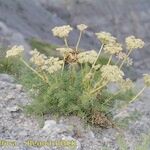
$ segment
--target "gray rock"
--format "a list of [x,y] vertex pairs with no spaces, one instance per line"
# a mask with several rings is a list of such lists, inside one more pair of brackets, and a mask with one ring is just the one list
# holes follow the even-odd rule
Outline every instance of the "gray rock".
[[2,81],[10,83],[14,83],[15,81],[15,80],[12,76],[5,74],[0,74],[0,81]]
[[56,125],[56,121],[52,120],[48,120],[46,122],[45,120],[44,128],[43,126],[42,130],[50,133],[54,130],[53,129]]
[[73,133],[73,128],[74,127],[63,124],[57,124],[56,121],[52,120],[49,120],[45,121],[45,122],[44,126],[41,131],[43,131],[52,135],[63,134],[63,133],[67,133],[71,134],[72,133],[73,135],[72,131]]
[[16,84],[16,88],[20,93],[23,89],[23,86],[19,84]]
[[14,107],[7,107],[7,110],[10,112],[17,112],[21,109],[17,106],[12,106]]

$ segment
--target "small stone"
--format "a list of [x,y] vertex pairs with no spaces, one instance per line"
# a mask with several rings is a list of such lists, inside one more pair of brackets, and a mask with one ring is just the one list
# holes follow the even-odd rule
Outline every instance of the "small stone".
[[8,96],[7,94],[6,100],[11,100],[15,99],[15,96],[13,94],[9,94]]
[[49,120],[45,121],[44,127],[42,129],[43,131],[52,132],[54,127],[56,126],[56,121],[52,120]]
[[119,118],[124,118],[129,117],[129,112],[128,114],[127,110],[122,110],[124,111],[121,111],[113,117],[114,119]]
[[90,138],[95,138],[95,136],[93,132],[91,130],[88,134]]
[[22,85],[18,84],[17,83],[16,88],[18,91],[22,91],[23,87]]
[[21,109],[17,106],[12,106],[14,107],[7,107],[7,110],[10,112],[16,112],[20,110]]

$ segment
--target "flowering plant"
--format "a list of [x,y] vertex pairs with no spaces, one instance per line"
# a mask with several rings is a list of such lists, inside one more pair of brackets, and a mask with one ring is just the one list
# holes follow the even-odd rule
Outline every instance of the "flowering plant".
[[[69,34],[73,29],[70,25],[66,25],[58,27],[53,28],[52,31],[53,35],[64,40],[64,46],[55,49],[60,52],[60,57],[55,58],[54,56],[48,57],[43,54],[39,53],[36,49],[31,52],[31,56],[30,63],[28,63],[21,57],[19,57],[21,62],[30,69],[32,76],[32,89],[34,86],[34,95],[36,96],[36,100],[27,108],[32,112],[35,112],[39,114],[44,114],[50,112],[54,114],[65,115],[78,115],[85,118],[90,121],[94,124],[98,124],[101,126],[105,126],[106,120],[105,115],[103,115],[113,108],[114,101],[118,99],[123,99],[124,97],[120,97],[121,94],[125,95],[131,92],[134,87],[133,82],[129,78],[125,78],[125,75],[121,68],[125,65],[132,65],[132,59],[129,57],[133,50],[144,47],[144,42],[140,39],[138,39],[133,36],[128,37],[125,39],[125,43],[126,51],[124,51],[123,45],[118,42],[116,38],[109,33],[104,32],[96,33],[97,38],[101,44],[100,50],[98,52],[95,50],[88,50],[84,51],[79,48],[80,42],[82,35],[88,27],[84,23],[76,26],[80,33],[77,42],[76,47],[69,46],[68,41]],[[15,46],[8,50],[6,57],[15,57],[20,55],[23,50],[23,46]],[[132,97],[130,101],[128,100],[127,104],[135,101],[142,93],[146,87],[150,86],[150,75],[146,74],[144,77],[145,86],[141,91]],[[109,57],[108,62],[105,64],[99,63],[101,58],[102,52],[107,53]],[[111,93],[108,88],[111,83],[117,84],[119,88],[115,93]],[[113,58],[117,59],[116,63],[112,63]]]

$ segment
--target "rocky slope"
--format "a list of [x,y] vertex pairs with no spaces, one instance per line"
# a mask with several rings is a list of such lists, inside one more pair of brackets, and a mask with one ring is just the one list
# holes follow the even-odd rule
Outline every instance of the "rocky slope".
[[[43,126],[38,120],[38,118],[27,116],[23,111],[22,107],[31,102],[31,100],[24,90],[22,85],[16,83],[16,81],[12,77],[5,74],[1,74],[0,77],[0,121],[0,139],[5,139],[8,141],[10,140],[16,144],[15,146],[4,146],[0,145],[0,149],[9,150],[37,150],[70,150],[74,147],[65,147],[45,146],[37,147],[33,142],[41,141],[45,141],[64,140],[74,141],[73,145],[77,146],[73,149],[81,150],[98,150],[106,148],[113,150],[118,150],[118,146],[116,141],[116,137],[120,134],[124,134],[124,138],[125,138],[128,144],[130,150],[135,150],[135,144],[140,141],[140,137],[143,133],[148,135],[150,128],[150,113],[149,106],[150,108],[149,95],[149,90],[148,88],[140,99],[140,100],[131,105],[127,110],[122,111],[120,112],[124,115],[118,116],[118,111],[115,115],[115,119],[117,118],[122,121],[128,117],[129,121],[126,128],[123,128],[123,133],[118,131],[114,129],[103,129],[97,128],[85,127],[80,119],[76,117],[61,118],[56,120],[51,116],[45,116],[43,122]],[[135,110],[137,110],[139,116],[135,120],[129,119],[131,114],[134,113]],[[142,87],[142,80],[138,80],[137,85],[139,89]],[[27,143],[27,141],[30,140],[30,143]]]
[[[93,32],[96,32],[104,30],[112,33],[122,41],[125,36],[132,34],[145,39],[146,44],[145,49],[141,51],[136,51],[133,55],[135,61],[134,66],[134,74],[131,73],[129,76],[136,80],[142,73],[148,73],[150,70],[150,51],[149,46],[150,36],[149,32],[150,22],[150,9],[149,11],[150,1],[146,0],[125,0],[75,0],[30,0],[31,1],[23,0],[0,0],[0,47],[5,47],[16,44],[23,44],[28,51],[31,47],[26,40],[34,37],[51,43],[62,44],[61,41],[53,37],[50,31],[51,28],[57,25],[70,24],[74,26],[78,23],[85,23],[89,25],[89,31],[85,33],[84,39],[81,44],[82,47],[90,49],[99,47],[98,42],[95,38]],[[0,149],[8,150],[13,149],[19,150],[42,149],[40,150],[49,149],[58,149],[63,150],[63,148],[35,147],[28,146],[22,142],[29,139],[37,141],[54,140],[62,139],[67,140],[74,140],[77,144],[76,150],[96,150],[103,149],[107,147],[112,150],[117,150],[118,146],[116,140],[118,133],[115,129],[107,129],[103,130],[99,129],[92,129],[88,127],[85,128],[81,120],[75,117],[67,118],[56,120],[50,116],[46,116],[42,122],[41,127],[37,118],[28,116],[23,112],[22,107],[31,101],[28,95],[23,89],[22,85],[20,85],[10,76],[2,74],[0,78],[0,139],[16,140],[18,145],[13,148],[11,147],[0,147]],[[142,133],[148,134],[150,127],[150,104],[149,99],[150,93],[148,88],[144,93],[140,100],[131,105],[127,110],[121,111],[121,115],[115,114],[114,119],[118,119],[126,127],[123,131],[130,150],[134,150],[137,142],[140,141],[140,137]],[[78,33],[72,32],[70,42],[72,45],[77,38]],[[142,85],[142,80],[138,78],[136,83],[139,90]]]

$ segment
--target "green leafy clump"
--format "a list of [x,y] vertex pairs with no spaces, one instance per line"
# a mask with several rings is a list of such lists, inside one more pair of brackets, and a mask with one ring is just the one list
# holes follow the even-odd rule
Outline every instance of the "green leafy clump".
[[40,52],[46,55],[47,56],[59,56],[59,55],[58,51],[57,53],[55,49],[59,46],[55,45],[42,41],[35,38],[30,38],[32,39],[28,39],[29,44],[30,44],[32,49],[36,49]]
[[14,58],[5,58],[6,53],[7,49],[8,48],[2,47],[0,49],[0,73],[5,73],[16,76],[17,77],[21,76],[20,75],[20,71],[18,71],[21,67],[22,64],[19,62],[21,61],[19,61]]
[[[113,93],[109,93],[109,91],[105,90],[99,95],[91,95],[89,89],[88,85],[89,83],[85,81],[83,83],[83,79],[87,73],[85,68],[82,74],[81,73],[77,71],[73,73],[67,70],[66,69],[60,77],[60,73],[55,74],[55,76],[51,76],[49,77],[50,87],[47,83],[47,85],[40,80],[33,74],[35,73],[30,72],[30,75],[26,75],[22,77],[22,81],[21,81],[25,86],[26,84],[27,89],[33,89],[34,93],[38,93],[34,95],[32,95],[34,99],[31,104],[26,107],[26,111],[31,114],[38,115],[42,115],[50,113],[50,114],[57,115],[61,116],[61,115],[65,116],[66,115],[76,115],[87,120],[91,119],[93,113],[98,111],[103,113],[107,113],[112,107],[116,99],[128,100],[129,96],[127,92],[126,94],[119,93],[116,95],[111,94]],[[105,101],[109,99],[111,96],[111,100],[105,105],[101,105],[105,103]]]
[[[95,125],[106,127],[111,124],[109,117],[105,114],[110,114],[114,107],[115,102],[118,100],[127,100],[125,107],[130,103],[136,100],[136,99],[144,90],[146,86],[134,97],[132,92],[134,89],[134,84],[130,79],[126,78],[122,68],[125,64],[132,65],[132,60],[129,56],[134,49],[135,48],[141,48],[145,45],[143,41],[132,36],[126,39],[126,44],[127,50],[123,52],[123,48],[116,38],[109,33],[104,32],[96,33],[96,35],[101,44],[99,51],[97,52],[94,50],[83,50],[79,48],[80,41],[83,33],[87,26],[83,24],[76,26],[80,33],[75,47],[69,46],[68,42],[68,38],[69,34],[73,29],[70,25],[66,25],[58,27],[52,28],[53,35],[64,40],[65,46],[61,47],[52,47],[46,43],[46,45],[41,42],[32,39],[31,43],[32,47],[38,48],[31,52],[31,57],[30,62],[26,62],[20,54],[24,49],[20,46],[15,46],[8,50],[6,54],[6,58],[12,57],[16,57],[18,61],[25,65],[27,70],[21,76],[21,82],[30,90],[33,97],[34,98],[31,104],[26,107],[26,110],[30,113],[38,115],[43,115],[49,113],[56,115],[75,115],[79,116],[83,118],[87,121]],[[112,83],[118,86],[118,87],[114,93],[110,91],[108,87]],[[59,53],[58,57],[51,56],[51,49],[55,49],[57,53]],[[145,79],[146,81],[146,85],[149,85],[149,75],[147,75]],[[108,59],[104,57],[102,53],[108,54]],[[117,59],[117,62],[112,62],[113,58]]]

